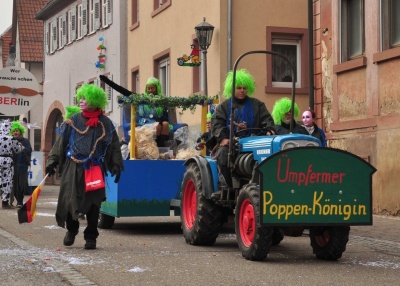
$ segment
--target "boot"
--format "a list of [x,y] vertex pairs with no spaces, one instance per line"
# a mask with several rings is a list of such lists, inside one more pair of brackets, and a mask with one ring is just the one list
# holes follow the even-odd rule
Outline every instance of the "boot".
[[77,232],[75,233],[68,231],[67,232],[64,238],[63,244],[66,246],[70,246],[74,244],[76,235],[79,233]]
[[11,209],[14,207],[12,206],[7,202],[9,201],[2,201],[2,208],[5,209]]
[[88,238],[87,237],[86,242],[84,246],[85,249],[96,249],[96,239],[92,239]]

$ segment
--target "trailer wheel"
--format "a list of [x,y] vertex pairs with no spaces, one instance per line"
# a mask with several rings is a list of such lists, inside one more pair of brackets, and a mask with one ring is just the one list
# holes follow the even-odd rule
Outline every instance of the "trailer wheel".
[[309,235],[312,248],[314,253],[318,259],[334,261],[341,258],[342,254],[346,249],[346,245],[349,239],[350,226],[344,226],[332,227],[324,226],[322,227],[311,227]]
[[192,245],[211,245],[215,242],[223,223],[223,215],[221,207],[217,205],[212,201],[205,198],[202,194],[202,185],[200,169],[195,163],[188,164],[183,180],[181,194],[181,226],[186,242]]
[[108,214],[100,213],[98,224],[98,227],[101,229],[111,229],[115,221],[115,217],[107,215]]
[[259,187],[255,184],[248,184],[243,187],[238,196],[235,214],[235,228],[237,239],[237,241],[243,257],[249,260],[262,261],[267,257],[272,243],[273,228],[260,226],[260,206]]

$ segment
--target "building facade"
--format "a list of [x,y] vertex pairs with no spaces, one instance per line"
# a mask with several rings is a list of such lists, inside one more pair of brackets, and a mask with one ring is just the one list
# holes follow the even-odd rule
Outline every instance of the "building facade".
[[[43,112],[44,116],[43,120],[44,124],[42,142],[41,144],[45,161],[57,136],[57,128],[62,121],[66,106],[76,104],[75,99],[76,90],[85,83],[97,84],[106,90],[109,102],[105,112],[115,123],[120,124],[120,112],[117,105],[114,91],[99,80],[99,75],[105,75],[124,86],[126,82],[126,15],[127,11],[126,1],[98,0],[81,0],[77,1],[51,0],[36,14],[36,18],[43,21],[44,39],[44,78],[43,87],[44,93]],[[55,184],[59,178],[51,178]]]
[[316,98],[319,104],[323,106],[323,122],[329,141],[330,147],[346,150],[363,158],[372,164],[378,170],[373,176],[373,213],[381,214],[400,215],[400,192],[398,191],[400,166],[398,162],[400,158],[396,151],[397,141],[400,137],[400,85],[398,73],[400,62],[400,2],[395,0],[314,0],[314,51]]

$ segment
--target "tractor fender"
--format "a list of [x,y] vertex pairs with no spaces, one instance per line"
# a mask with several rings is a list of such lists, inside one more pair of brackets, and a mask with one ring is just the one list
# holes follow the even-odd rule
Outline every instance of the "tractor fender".
[[[211,161],[210,163],[208,158],[206,158],[201,156],[196,156],[192,157],[185,161],[184,165],[187,166],[191,163],[195,163],[199,167],[203,189],[202,192],[204,197],[208,199],[212,196],[211,195],[217,187],[218,179],[216,164],[216,162]],[[215,168],[212,167],[213,163],[215,163]]]

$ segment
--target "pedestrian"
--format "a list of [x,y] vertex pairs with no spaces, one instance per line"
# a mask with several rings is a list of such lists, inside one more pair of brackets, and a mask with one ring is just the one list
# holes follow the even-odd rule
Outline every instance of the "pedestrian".
[[24,194],[28,192],[29,187],[28,180],[28,170],[31,164],[31,160],[32,148],[30,143],[28,139],[23,136],[26,131],[25,127],[18,121],[13,121],[11,124],[11,128],[10,135],[22,145],[24,146],[24,150],[20,153],[15,153],[13,157],[14,168],[13,185],[13,192],[17,202],[17,208],[21,208],[23,204]]
[[[86,214],[87,226],[84,231],[85,249],[95,249],[99,233],[97,227],[101,203],[105,200],[105,189],[103,184],[104,176],[108,170],[115,178],[115,182],[119,182],[120,174],[123,169],[123,162],[115,125],[103,112],[107,103],[107,99],[104,90],[94,84],[85,84],[77,90],[76,99],[79,104],[81,111],[70,116],[61,127],[61,133],[49,154],[46,166],[46,174],[55,175],[57,165],[61,177],[60,188],[56,213],[57,224],[61,227],[66,227],[67,231],[63,242],[65,246],[73,245],[79,230],[79,214]],[[88,176],[101,167],[100,175],[92,181],[88,181]],[[99,184],[98,189],[89,191],[89,187]]]
[[[253,128],[265,128],[268,135],[275,134],[274,123],[272,118],[264,102],[252,97],[255,91],[255,84],[253,76],[246,69],[240,69],[236,73],[234,96],[232,98],[233,71],[229,72],[224,83],[224,95],[227,99],[217,106],[211,120],[211,126],[212,134],[215,138],[218,145],[216,153],[217,163],[221,173],[225,180],[227,187],[232,188],[232,179],[228,164],[228,158],[230,135],[230,117],[233,116],[233,132],[235,133],[240,130],[245,130],[237,134],[240,137],[246,137],[254,135],[257,133]],[[233,114],[230,113],[233,105]]]
[[11,127],[11,122],[8,120],[4,120],[0,125],[0,170],[1,188],[2,208],[10,208],[14,207],[9,202],[12,189],[13,185],[14,165],[13,160],[13,155],[16,154],[21,153],[24,148],[21,144],[10,135]]
[[[170,131],[168,119],[169,118],[168,109],[164,107],[160,106],[153,106],[143,103],[137,105],[136,110],[136,126],[142,126],[146,124],[150,124],[156,122],[160,123],[156,127],[156,141],[158,147],[165,147],[165,142],[169,140],[170,136]],[[145,88],[145,95],[162,95],[162,89],[160,81],[156,77],[152,77],[147,80]]]
[[288,134],[290,133],[290,125],[291,119],[292,121],[292,128],[291,133],[310,134],[302,126],[295,121],[299,114],[300,110],[297,104],[298,103],[294,103],[294,115],[292,119],[291,107],[292,107],[292,100],[286,97],[285,97],[276,101],[273,107],[272,116],[275,123],[276,133],[277,135]]
[[320,128],[319,128],[315,122],[315,112],[312,110],[307,110],[303,112],[302,117],[303,127],[307,130],[308,134],[309,134],[319,139],[324,147],[328,146],[327,145],[327,142],[325,132]]

